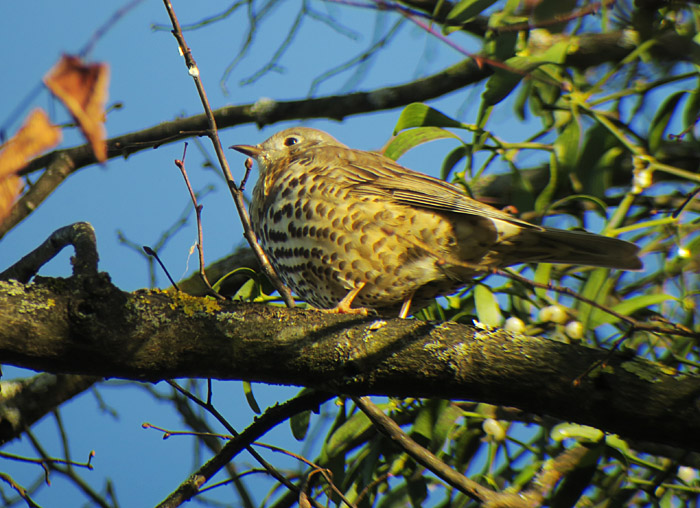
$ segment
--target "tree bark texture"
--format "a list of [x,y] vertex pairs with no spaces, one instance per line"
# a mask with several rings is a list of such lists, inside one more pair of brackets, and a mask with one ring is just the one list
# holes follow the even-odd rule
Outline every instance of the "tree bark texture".
[[301,385],[341,394],[375,394],[485,401],[589,425],[630,438],[700,451],[700,378],[623,352],[615,353],[550,340],[460,324],[336,315],[311,310],[289,309],[258,304],[229,303],[163,291],[124,292],[112,285],[107,274],[76,276],[66,279],[37,278],[34,283],[0,282],[0,362],[42,371],[150,381],[182,377],[235,379],[276,384]]

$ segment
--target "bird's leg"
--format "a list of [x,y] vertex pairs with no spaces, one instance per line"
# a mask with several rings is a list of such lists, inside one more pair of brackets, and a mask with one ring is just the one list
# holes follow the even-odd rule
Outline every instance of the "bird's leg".
[[359,292],[363,289],[367,282],[362,282],[348,292],[344,298],[332,309],[322,309],[324,312],[344,314],[360,314],[367,315],[370,311],[368,308],[351,308],[352,303]]
[[416,291],[412,291],[404,300],[398,316],[399,319],[406,319],[408,316],[413,297]]

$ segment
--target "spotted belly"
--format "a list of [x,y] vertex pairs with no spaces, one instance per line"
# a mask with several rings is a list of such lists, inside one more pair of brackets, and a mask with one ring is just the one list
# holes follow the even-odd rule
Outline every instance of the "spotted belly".
[[352,290],[364,284],[352,306],[397,310],[404,300],[414,294],[418,306],[424,305],[436,296],[454,291],[464,283],[447,270],[441,252],[446,255],[455,242],[451,224],[441,215],[427,211],[417,211],[368,197],[348,199],[346,189],[329,193],[322,188],[319,195],[289,193],[285,196],[277,195],[254,225],[262,247],[282,280],[302,299],[318,308],[333,308]]

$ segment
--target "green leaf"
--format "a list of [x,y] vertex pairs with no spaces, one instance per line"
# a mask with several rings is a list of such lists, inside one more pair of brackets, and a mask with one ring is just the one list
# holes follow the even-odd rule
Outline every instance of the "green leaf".
[[445,115],[439,111],[432,108],[422,103],[413,103],[405,107],[400,116],[394,129],[394,134],[406,129],[429,126],[432,127],[455,128],[469,128],[466,125]]
[[469,154],[469,146],[459,146],[450,152],[445,158],[443,162],[440,175],[443,180],[447,180],[448,177],[456,165]]
[[254,396],[251,383],[243,380],[243,387],[245,396],[250,408],[254,413],[259,414],[262,412]]
[[560,442],[568,438],[596,443],[601,441],[605,434],[600,430],[596,428],[584,425],[568,423],[562,423],[555,426],[550,432],[550,436],[553,441]]
[[413,424],[410,434],[412,438],[422,446],[425,447],[431,442],[434,423],[433,413],[434,405],[431,401],[427,401],[418,411]]
[[580,127],[576,115],[571,115],[570,120],[554,142],[554,152],[557,158],[560,167],[563,173],[569,173],[575,169],[579,156],[581,144],[581,136]]
[[608,434],[605,439],[606,445],[614,449],[625,457],[629,459],[638,460],[636,456],[632,453],[627,442],[618,436],[614,434]]
[[609,176],[615,168],[614,159],[609,160],[609,153],[611,149],[619,153],[620,143],[616,138],[610,134],[607,128],[598,122],[586,130],[585,140],[578,158],[576,170],[576,176],[581,185],[580,191],[584,193],[599,197],[603,197],[609,186]]
[[454,444],[454,456],[453,460],[455,468],[463,471],[467,469],[477,454],[481,449],[483,432],[479,424],[478,428],[468,428],[465,426],[460,434],[455,437]]
[[[609,269],[603,268],[597,268],[591,272],[580,294],[586,298],[602,304],[604,303],[615,281],[609,277]],[[579,321],[583,324],[586,329],[592,329],[592,324],[596,322],[599,318],[600,310],[586,303],[578,302],[578,315]]]
[[663,136],[670,123],[672,115],[681,99],[687,92],[685,91],[677,91],[669,96],[662,104],[656,112],[649,128],[649,150],[652,155],[659,149],[663,140]]
[[[549,284],[551,280],[552,263],[539,263],[535,271],[534,277],[534,281],[541,284]],[[547,289],[536,287],[534,290],[537,297],[542,299],[546,298]]]
[[539,194],[535,201],[535,210],[542,213],[549,206],[557,188],[559,171],[559,163],[556,155],[553,151],[550,156],[550,174],[548,183]]
[[[612,308],[612,310],[620,314],[627,316],[640,309],[647,308],[664,302],[670,300],[676,299],[668,294],[650,294],[648,295],[641,295],[627,299]],[[606,323],[611,324],[618,322],[620,319],[606,312],[596,313],[591,323],[591,329]]]
[[[698,121],[698,117],[700,114],[700,92],[696,89],[689,93],[689,96],[683,112],[683,128],[686,129],[692,125],[695,125]],[[689,133],[693,133],[693,129],[690,129]]]
[[564,64],[565,61],[570,49],[573,44],[569,39],[557,42],[551,46],[543,53],[536,58],[544,62],[558,64]]
[[549,209],[555,210],[558,208],[571,201],[578,201],[576,200],[586,201],[590,204],[594,205],[593,211],[597,211],[604,219],[606,217],[607,207],[606,203],[602,200],[596,197],[584,194],[572,194],[551,203]]
[[488,287],[482,284],[478,284],[474,289],[474,296],[476,307],[476,311],[479,322],[480,322],[488,326],[497,327],[502,323],[502,316],[498,302],[494,295]]
[[510,93],[520,82],[525,77],[532,71],[544,63],[521,56],[516,56],[506,60],[504,64],[507,68],[496,67],[493,74],[487,81],[482,97],[482,107],[495,105],[507,97]]
[[462,418],[463,411],[457,406],[444,399],[438,407],[437,419],[432,430],[432,440],[430,446],[431,451],[435,453],[442,449],[444,444],[447,439],[450,432],[455,426],[458,419]]
[[402,132],[393,138],[384,151],[384,155],[394,160],[398,158],[409,150],[419,145],[433,140],[451,138],[462,141],[458,136],[446,130],[436,127],[416,127]]
[[630,448],[628,443],[619,436],[615,434],[608,434],[605,439],[605,443],[609,449],[612,456],[615,457],[623,463],[631,463],[640,465],[652,471],[661,472],[665,470],[663,466],[657,463],[645,460],[634,454]]
[[238,273],[243,272],[247,273],[250,278],[254,278],[258,275],[255,271],[250,268],[246,267],[240,267],[225,274],[224,276],[217,280],[215,284],[213,285],[213,289],[218,292],[220,290],[221,286],[226,279],[231,276]]
[[332,457],[346,448],[348,441],[352,441],[368,430],[372,426],[371,422],[363,412],[359,411],[353,415],[344,423],[336,429],[328,439],[326,445],[325,450],[327,457]]
[[231,299],[235,301],[245,301],[249,302],[254,300],[261,295],[260,287],[258,283],[255,279],[250,279],[244,283],[232,297]]
[[518,32],[515,30],[505,30],[507,31],[500,32],[488,46],[487,50],[490,57],[498,61],[504,61],[514,56],[515,55],[518,39]]
[[523,78],[523,75],[503,69],[497,68],[492,76],[487,80],[485,89],[482,95],[482,100],[485,106],[492,106],[497,104],[507,97],[510,93],[520,82]]
[[465,23],[478,15],[483,11],[495,3],[496,3],[496,0],[462,0],[456,4],[448,14],[446,19],[452,23]]
[[297,441],[303,441],[306,436],[309,426],[311,414],[311,410],[307,410],[301,412],[294,415],[290,418],[290,425],[292,433],[294,437]]

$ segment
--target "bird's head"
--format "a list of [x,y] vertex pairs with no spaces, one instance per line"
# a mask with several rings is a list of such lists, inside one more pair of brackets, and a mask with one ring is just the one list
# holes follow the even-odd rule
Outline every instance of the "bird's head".
[[345,146],[326,132],[316,129],[305,127],[293,127],[279,132],[257,145],[233,145],[229,147],[253,158],[257,161],[263,174],[278,161],[282,160],[294,152],[299,152],[316,145],[338,146],[343,147]]

